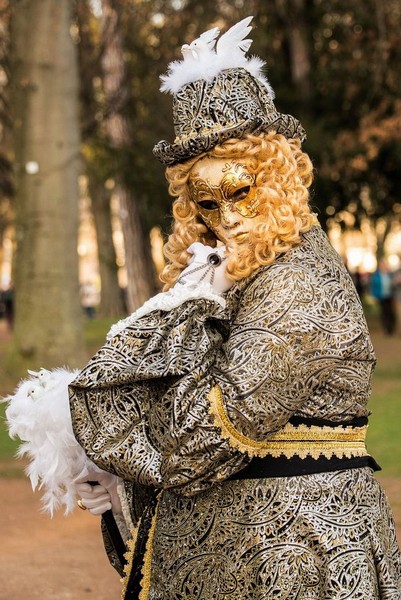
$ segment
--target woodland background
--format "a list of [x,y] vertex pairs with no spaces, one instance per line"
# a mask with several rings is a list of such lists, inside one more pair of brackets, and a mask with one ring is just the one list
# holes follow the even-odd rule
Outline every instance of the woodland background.
[[[266,60],[268,77],[276,93],[276,108],[299,117],[309,135],[304,147],[317,167],[312,202],[324,228],[334,219],[344,227],[360,228],[368,220],[377,233],[377,254],[381,256],[386,235],[401,218],[401,76],[401,0],[143,0],[0,0],[0,238],[12,228],[14,251],[13,280],[15,299],[15,323],[6,361],[12,371],[64,364],[83,366],[83,316],[79,301],[77,241],[79,188],[83,181],[90,200],[98,239],[101,291],[98,316],[115,319],[137,307],[158,288],[149,248],[149,231],[157,224],[165,236],[168,231],[170,204],[162,167],[152,155],[152,147],[161,139],[173,140],[171,97],[159,92],[159,78],[171,60],[180,58],[180,47],[210,27],[218,25],[223,31],[245,16],[254,15],[251,51]],[[128,282],[125,307],[117,278],[118,267],[112,238],[110,200],[117,197],[124,240]]]

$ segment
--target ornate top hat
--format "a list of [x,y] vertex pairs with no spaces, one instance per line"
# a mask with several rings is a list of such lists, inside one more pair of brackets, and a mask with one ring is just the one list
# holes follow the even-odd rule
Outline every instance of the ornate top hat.
[[246,58],[245,53],[253,41],[244,39],[251,29],[249,24],[253,17],[248,17],[230,29],[215,43],[219,30],[215,28],[204,33],[189,46],[185,45],[181,48],[185,60],[170,63],[167,75],[163,76],[161,90],[171,92],[173,96],[173,110],[174,128],[176,136],[173,143],[162,140],[153,149],[154,155],[166,166],[189,159],[211,149],[216,145],[230,138],[240,138],[245,134],[275,131],[289,138],[305,139],[306,134],[299,121],[290,115],[279,113],[274,106],[274,92],[261,71],[265,63],[257,57]]

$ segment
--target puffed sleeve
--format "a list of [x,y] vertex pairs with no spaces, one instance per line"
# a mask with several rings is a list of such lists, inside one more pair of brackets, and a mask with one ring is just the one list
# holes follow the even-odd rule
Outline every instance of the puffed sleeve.
[[[210,465],[216,465],[215,477],[222,480],[241,468],[248,458],[229,446],[221,437],[208,410],[208,392],[213,386],[213,364],[226,336],[228,316],[220,302],[212,297],[191,299],[169,310],[155,310],[137,319],[114,335],[97,353],[70,386],[70,404],[75,437],[91,459],[102,468],[115,473],[124,479],[144,485],[159,487],[181,486],[209,476]],[[176,473],[176,460],[182,464]]]
[[335,276],[318,286],[315,274],[308,266],[284,260],[261,270],[240,286],[234,313],[229,314],[211,300],[199,299],[184,303],[168,312],[156,311],[138,320],[111,339],[92,360],[72,387],[72,411],[77,439],[94,462],[126,479],[165,488],[179,488],[183,494],[192,494],[228,477],[245,466],[253,455],[263,456],[263,444],[286,423],[354,350],[355,340],[361,339],[360,310],[348,297]]

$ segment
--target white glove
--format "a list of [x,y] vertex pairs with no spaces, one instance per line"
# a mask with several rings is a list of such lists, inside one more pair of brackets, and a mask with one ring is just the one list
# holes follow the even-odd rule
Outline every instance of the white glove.
[[226,275],[226,260],[225,247],[212,248],[199,242],[195,242],[188,248],[188,252],[193,255],[188,265],[182,272],[177,282],[178,285],[186,283],[198,283],[205,282],[209,283],[217,294],[222,294],[232,287],[234,282],[229,280]]
[[[93,466],[93,468],[85,468],[74,481],[74,485],[77,495],[80,496],[82,505],[86,507],[92,515],[99,515],[111,509],[115,515],[122,512],[120,500],[117,491],[118,484],[121,480],[118,476]],[[89,481],[99,483],[96,485],[90,485]]]

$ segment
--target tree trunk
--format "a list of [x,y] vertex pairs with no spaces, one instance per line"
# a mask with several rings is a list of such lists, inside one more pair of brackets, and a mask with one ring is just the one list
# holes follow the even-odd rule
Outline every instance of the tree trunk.
[[116,261],[116,254],[113,239],[110,204],[110,194],[103,184],[97,180],[94,174],[88,168],[89,188],[96,232],[98,252],[100,277],[101,283],[101,299],[100,304],[97,310],[97,314],[102,317],[122,317],[126,311],[121,290],[118,281],[118,267]]
[[124,237],[125,247],[125,259],[128,281],[126,298],[128,310],[131,312],[143,304],[148,298],[154,294],[156,290],[154,268],[151,256],[150,247],[149,236],[145,236],[142,225],[142,216],[140,212],[139,207],[129,189],[122,184],[117,188],[120,204],[121,220]]
[[76,50],[70,35],[71,1],[67,0],[20,0],[14,4],[11,27],[12,87],[15,130],[14,135],[15,161],[17,247],[15,274],[16,313],[15,318],[15,342],[17,353],[34,367],[68,364],[72,366],[80,365],[83,359],[82,313],[79,301],[77,240],[78,222],[78,178],[80,170],[80,142],[78,112],[78,86]]
[[393,216],[390,214],[376,220],[374,224],[375,231],[376,235],[376,244],[377,242],[376,252],[377,264],[381,261],[385,255],[385,246],[388,236],[391,231],[393,224]]
[[[129,86],[124,69],[124,51],[120,31],[118,26],[121,4],[113,0],[102,0],[103,16],[103,42],[104,50],[102,62],[104,91],[108,102],[111,106],[106,123],[107,131],[110,139],[111,145],[117,149],[127,148],[134,143],[129,121],[123,114],[121,110],[129,93]],[[122,220],[122,227],[125,243],[125,255],[128,282],[127,297],[128,310],[133,311],[151,296],[155,291],[153,267],[150,251],[149,240],[144,234],[141,215],[137,202],[131,190],[125,184],[119,173],[115,173],[116,191],[119,197]]]
[[291,73],[293,83],[299,90],[304,101],[308,100],[312,91],[310,53],[307,41],[309,34],[307,28],[306,8],[304,0],[276,0],[276,7],[285,24],[286,34],[288,42]]

